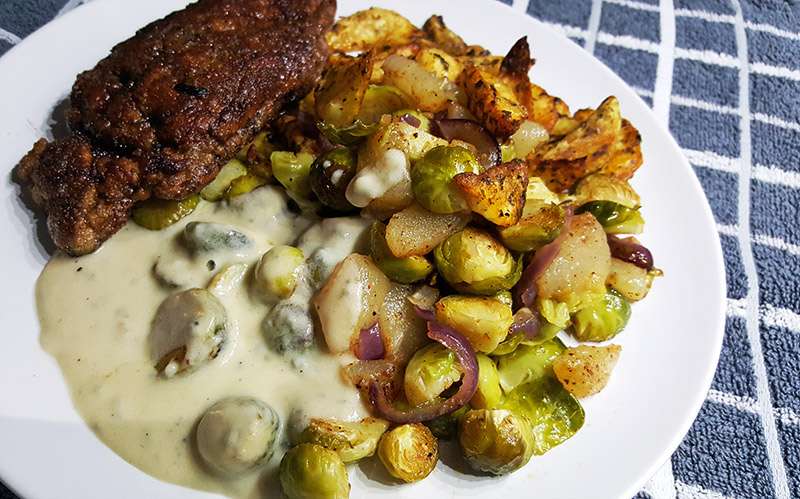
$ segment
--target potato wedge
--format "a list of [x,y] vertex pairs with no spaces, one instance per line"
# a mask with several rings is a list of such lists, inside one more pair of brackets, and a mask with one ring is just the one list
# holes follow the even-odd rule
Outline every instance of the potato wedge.
[[466,226],[470,219],[470,213],[462,213],[442,214],[430,212],[415,203],[392,216],[388,224],[386,234],[387,244],[390,250],[396,257],[401,258],[416,255],[425,255],[431,251],[448,237],[462,229]]
[[441,16],[435,15],[429,18],[423,26],[423,30],[428,37],[432,40],[446,52],[453,56],[463,56],[467,54],[470,48],[459,35],[447,28]]
[[325,123],[339,127],[343,127],[352,124],[358,114],[368,88],[374,63],[374,53],[366,52],[357,57],[349,58],[340,58],[326,69],[321,78],[315,91],[314,107],[316,115]]
[[643,161],[641,150],[641,136],[636,128],[634,128],[628,120],[622,119],[622,124],[615,141],[607,154],[607,161],[596,171],[603,173],[625,180],[632,178],[636,170],[642,165]]
[[339,20],[326,35],[326,40],[333,51],[343,52],[356,51],[365,51],[375,47],[390,46],[394,47],[408,44],[416,38],[422,38],[425,34],[399,13],[389,10],[374,7],[367,10],[361,11]]
[[463,69],[462,64],[452,56],[443,50],[436,48],[426,48],[417,53],[415,57],[416,62],[425,70],[434,73],[439,77],[448,79],[455,82]]
[[618,345],[596,346],[581,345],[575,348],[569,348],[553,360],[553,368],[556,375],[566,389],[578,398],[594,395],[599,392],[607,385],[612,371],[618,360],[622,348]]
[[474,67],[467,67],[459,77],[460,84],[464,87],[467,97],[467,107],[483,124],[493,134],[504,139],[514,133],[528,115],[527,111],[518,101],[512,89],[498,77]]
[[492,167],[480,174],[468,172],[459,174],[454,177],[472,211],[479,214],[496,225],[506,227],[516,224],[522,215],[523,209],[525,204],[526,190],[528,184],[527,165],[523,160],[516,160]]

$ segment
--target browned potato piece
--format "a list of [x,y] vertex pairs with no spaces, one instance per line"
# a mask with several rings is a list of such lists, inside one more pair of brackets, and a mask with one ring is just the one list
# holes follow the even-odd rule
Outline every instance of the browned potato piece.
[[459,174],[454,177],[462,191],[471,211],[479,214],[496,225],[503,227],[511,226],[517,223],[522,215],[525,202],[525,196],[528,183],[527,166],[523,160],[515,160],[510,162],[492,167],[480,174],[468,172]]
[[612,371],[618,360],[621,349],[620,345],[597,346],[580,345],[574,348],[569,348],[564,352],[554,359],[553,366],[556,375],[566,389],[578,398],[586,397],[598,393],[607,385]]
[[606,282],[610,286],[630,301],[637,301],[643,299],[649,292],[652,282],[652,278],[646,270],[631,263],[620,260],[615,258],[611,258],[610,270]]
[[375,47],[391,46],[393,47],[407,44],[418,38],[422,38],[425,34],[404,17],[393,11],[374,7],[364,11],[361,11],[337,21],[326,36],[326,40],[333,51],[343,52],[356,51],[365,51]]
[[363,394],[368,397],[368,389],[371,382],[375,381],[386,390],[387,396],[393,399],[398,397],[402,392],[403,382],[403,370],[393,361],[382,359],[377,360],[357,361],[342,368],[345,377]]
[[415,55],[415,59],[420,66],[427,71],[435,73],[439,77],[443,77],[455,82],[463,69],[461,63],[443,50],[436,48],[425,48]]
[[445,51],[451,55],[456,56],[463,56],[467,54],[470,48],[461,37],[446,27],[441,16],[434,15],[429,18],[423,26],[423,30],[427,36]]
[[426,322],[415,313],[414,304],[407,299],[415,292],[412,286],[393,283],[391,288],[384,301],[378,319],[385,350],[385,357],[401,365],[405,365],[417,351],[431,341],[427,336]]
[[325,70],[315,91],[314,104],[315,113],[325,123],[340,127],[350,125],[355,119],[359,111],[370,81],[374,63],[374,54],[369,51],[357,57],[351,58],[339,58]]
[[643,161],[640,145],[641,143],[641,136],[636,128],[633,127],[629,121],[622,119],[622,124],[615,141],[609,150],[607,156],[607,160],[597,172],[608,174],[624,180],[632,178],[636,170],[642,165]]
[[561,119],[569,116],[569,109],[566,103],[559,98],[550,95],[541,87],[534,84],[530,84],[529,101],[522,100],[523,104],[528,108],[531,118],[536,122],[544,127],[549,133],[553,132],[557,122]]
[[494,135],[504,139],[514,133],[528,115],[527,111],[518,101],[512,89],[498,77],[474,67],[468,67],[462,73],[459,79],[467,94],[467,107],[483,124]]
[[416,255],[424,255],[431,251],[448,237],[462,229],[466,226],[470,218],[470,213],[462,213],[442,214],[430,212],[416,203],[393,215],[388,224],[386,234],[387,244],[391,252],[398,258]]

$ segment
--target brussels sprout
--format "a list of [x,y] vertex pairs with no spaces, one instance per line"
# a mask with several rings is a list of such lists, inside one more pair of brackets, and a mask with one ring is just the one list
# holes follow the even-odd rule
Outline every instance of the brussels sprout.
[[478,409],[491,409],[498,405],[502,396],[502,392],[499,379],[497,368],[493,360],[486,355],[479,353],[477,355],[479,374],[478,386],[474,394],[469,403],[471,407]]
[[468,412],[461,428],[459,439],[463,453],[468,463],[472,468],[497,475],[503,475],[515,471],[525,465],[533,454],[535,443],[531,427],[526,418],[504,409],[476,409]]
[[398,110],[407,108],[411,105],[411,101],[409,97],[395,87],[386,85],[369,85],[367,89],[356,119],[366,123],[372,123],[380,120],[381,116],[385,114],[391,114]]
[[376,266],[394,281],[407,284],[422,280],[432,272],[433,266],[424,256],[416,255],[398,259],[390,250],[386,241],[386,225],[380,222],[375,222],[372,227],[370,238],[370,255]]
[[571,437],[583,426],[585,418],[584,410],[578,400],[563,387],[561,383],[554,376],[543,376],[534,381],[519,386],[506,395],[501,407],[515,412],[525,417],[530,422],[534,440],[534,454],[541,455]]
[[313,322],[306,307],[283,300],[270,310],[262,324],[262,332],[268,344],[277,352],[281,354],[289,354],[301,352],[310,349],[315,343]]
[[422,113],[416,110],[410,109],[400,109],[400,110],[393,112],[391,116],[402,118],[406,116],[410,116],[417,119],[419,121],[419,125],[415,127],[419,130],[426,132],[430,132],[431,126],[431,122],[429,118]]
[[405,395],[411,405],[416,406],[434,400],[446,389],[461,378],[462,368],[454,352],[438,343],[432,343],[416,352],[406,366],[404,378]]
[[299,275],[305,259],[302,251],[298,248],[290,246],[276,246],[267,251],[261,258],[255,268],[254,279],[258,289],[269,298],[287,298],[292,295],[297,285]]
[[418,202],[429,211],[440,213],[454,213],[468,210],[468,205],[457,184],[453,179],[455,175],[466,172],[481,174],[481,168],[475,156],[467,149],[457,146],[440,146],[430,150],[412,166],[410,173],[413,193]]
[[591,212],[603,227],[606,233],[613,234],[638,234],[643,231],[644,221],[638,209],[639,208],[630,208],[612,201],[593,201],[584,204],[576,210],[576,214],[587,212]]
[[161,230],[175,223],[179,220],[193,212],[199,202],[200,198],[198,195],[193,195],[181,200],[169,200],[152,198],[137,204],[132,211],[132,217],[135,223],[149,230]]
[[318,444],[337,452],[344,463],[351,463],[374,454],[381,436],[388,427],[388,421],[372,418],[366,418],[356,422],[340,422],[322,419],[311,419],[307,427],[299,436],[298,441],[302,443],[309,443]]
[[215,296],[205,289],[196,288],[177,292],[169,296],[161,303],[151,324],[151,328],[148,338],[150,357],[158,371],[169,377],[179,373],[189,373],[204,365],[217,356],[227,338],[227,315],[223,306]]
[[431,432],[437,439],[450,440],[454,438],[458,435],[459,428],[464,417],[469,410],[469,405],[464,405],[459,409],[439,417],[433,420],[422,423],[431,430]]
[[537,250],[554,240],[562,230],[564,222],[564,210],[556,204],[544,202],[537,199],[526,199],[522,216],[516,224],[508,227],[498,227],[498,233],[503,244],[511,250],[524,253]]
[[640,197],[626,180],[609,175],[597,173],[585,176],[576,183],[574,190],[574,196],[580,205],[592,201],[611,201],[632,209],[634,209],[640,205]]
[[513,322],[513,313],[511,307],[492,297],[451,295],[441,299],[436,305],[436,313],[437,321],[455,329],[464,335],[469,341],[475,350],[479,352],[490,352],[496,348],[498,344],[507,337],[509,329]]
[[574,336],[582,341],[602,341],[610,339],[617,335],[626,326],[631,314],[630,303],[620,294],[609,288],[602,300],[588,305],[580,309],[572,317]]
[[505,291],[500,291],[493,297],[502,303],[511,307],[513,304],[513,300],[512,293],[507,290],[503,290]]
[[354,146],[364,141],[366,137],[374,133],[378,128],[378,123],[373,123],[367,124],[357,119],[355,122],[349,125],[340,127],[329,124],[320,123],[316,126],[327,139],[336,144],[341,144],[345,146]]
[[536,298],[535,306],[541,316],[546,322],[555,326],[560,330],[566,328],[570,323],[570,315],[572,311],[566,303],[551,299],[546,299]]
[[438,441],[427,427],[420,423],[400,425],[389,432],[383,434],[379,443],[377,453],[389,473],[393,476],[407,482],[413,482],[421,480],[429,475],[435,467],[438,460]]
[[288,151],[275,151],[270,156],[273,174],[280,184],[288,191],[294,193],[303,198],[307,198],[311,192],[311,187],[309,181],[309,175],[310,167],[313,162],[313,157],[307,153],[300,153],[296,154]]
[[232,159],[222,167],[220,171],[211,183],[205,186],[200,192],[200,196],[204,199],[210,201],[216,201],[222,198],[230,186],[232,181],[237,178],[247,174],[247,168],[242,162],[236,159]]
[[349,497],[350,487],[346,466],[336,452],[320,445],[308,443],[301,443],[288,451],[281,460],[279,472],[279,478],[283,492],[290,499],[344,499]]
[[522,268],[522,258],[515,260],[512,254],[499,242],[486,232],[469,226],[447,238],[434,252],[435,264],[441,276],[458,291],[471,294],[492,295],[500,291],[511,289],[521,276]]
[[329,151],[318,157],[310,167],[309,180],[311,188],[321,202],[330,208],[341,211],[351,211],[355,209],[347,200],[345,196],[346,189],[356,171],[356,156],[354,150],[342,147]]
[[552,373],[552,361],[567,348],[560,339],[556,338],[537,345],[520,345],[511,353],[497,357],[497,370],[500,384],[504,392],[508,393],[518,386]]
[[192,250],[197,253],[207,253],[223,251],[237,250],[251,246],[252,242],[250,238],[233,226],[208,222],[190,222],[184,229],[183,234],[185,244]]
[[248,174],[238,177],[232,180],[230,185],[224,195],[224,199],[230,199],[240,195],[248,193],[259,187],[267,184],[267,178],[249,172]]
[[231,397],[216,403],[203,415],[197,426],[196,435],[198,452],[202,458],[218,472],[234,474],[244,473],[269,460],[277,444],[280,421],[276,412],[262,401],[248,397]]
[[524,331],[520,331],[509,336],[496,347],[490,354],[493,356],[497,356],[509,354],[515,351],[518,346],[519,346],[528,334]]

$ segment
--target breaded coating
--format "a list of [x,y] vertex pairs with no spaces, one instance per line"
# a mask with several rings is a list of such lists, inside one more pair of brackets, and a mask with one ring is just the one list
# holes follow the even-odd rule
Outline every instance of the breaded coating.
[[92,69],[79,75],[71,91],[70,136],[49,143],[42,138],[17,166],[17,176],[29,186],[34,200],[48,212],[48,228],[57,246],[71,255],[91,253],[126,223],[133,203],[152,197],[177,200],[199,191],[215,177],[222,165],[289,104],[311,91],[327,60],[328,49],[324,36],[333,23],[335,0],[201,0],[141,29],[135,36],[117,46]]

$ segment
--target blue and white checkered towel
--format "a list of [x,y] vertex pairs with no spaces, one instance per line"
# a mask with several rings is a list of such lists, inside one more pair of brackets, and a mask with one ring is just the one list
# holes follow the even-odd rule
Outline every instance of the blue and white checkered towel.
[[[723,498],[800,498],[800,234],[798,212],[800,205],[800,2],[778,0],[502,0],[554,27],[605,63],[639,93],[676,138],[703,185],[715,217],[726,259],[728,306],[726,330],[719,366],[705,404],[686,438],[667,463],[635,498],[669,499]],[[88,0],[0,0],[0,55],[44,23]],[[16,497],[0,485],[0,498]]]

